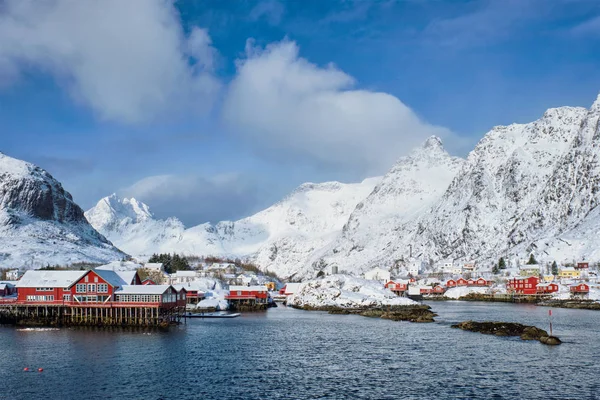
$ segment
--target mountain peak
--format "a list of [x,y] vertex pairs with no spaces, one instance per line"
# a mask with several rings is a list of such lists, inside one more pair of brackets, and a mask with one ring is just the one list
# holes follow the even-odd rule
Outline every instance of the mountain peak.
[[592,105],[590,109],[590,111],[600,111],[600,93],[599,93],[596,99]]
[[440,150],[444,151],[443,143],[441,139],[438,136],[432,135],[423,143],[422,148],[428,150]]

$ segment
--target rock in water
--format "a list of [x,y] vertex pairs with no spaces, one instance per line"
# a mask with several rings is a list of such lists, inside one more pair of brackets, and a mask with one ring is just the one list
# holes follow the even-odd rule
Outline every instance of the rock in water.
[[544,344],[551,345],[557,345],[562,342],[557,337],[548,335],[548,334],[545,330],[532,326],[527,326],[519,323],[501,322],[487,322],[466,321],[452,325],[450,327],[473,332],[477,332],[485,334],[492,334],[498,336],[518,336],[523,340],[537,340]]

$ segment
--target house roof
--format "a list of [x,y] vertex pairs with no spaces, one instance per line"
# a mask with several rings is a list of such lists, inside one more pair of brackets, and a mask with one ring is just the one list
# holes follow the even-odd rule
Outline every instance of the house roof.
[[114,287],[121,287],[129,284],[130,282],[123,280],[119,273],[111,270],[102,270],[98,269],[93,271],[109,284]]
[[232,291],[267,291],[269,290],[265,287],[267,286],[258,285],[250,286],[246,286],[230,285],[229,290]]
[[177,271],[176,271],[174,275],[177,277],[195,277],[196,275],[196,271],[179,270]]
[[124,285],[120,290],[116,291],[116,294],[162,294],[166,292],[169,287],[173,287],[170,285]]
[[116,274],[120,276],[121,279],[128,285],[132,284],[135,278],[135,276],[137,272],[136,270],[127,270],[125,271],[115,271]]
[[27,270],[25,273],[16,285],[17,288],[30,287],[61,287],[65,288],[71,286],[89,271],[59,271],[37,270]]

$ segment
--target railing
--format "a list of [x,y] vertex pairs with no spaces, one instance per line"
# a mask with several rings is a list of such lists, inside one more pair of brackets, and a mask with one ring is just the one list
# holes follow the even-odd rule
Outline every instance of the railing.
[[177,306],[177,302],[168,303],[156,302],[126,302],[112,301],[104,302],[98,301],[92,302],[88,301],[84,302],[55,300],[53,301],[32,301],[13,299],[0,299],[0,305],[7,305],[40,306],[58,306],[81,307],[88,307],[109,308],[114,307],[118,308],[127,307],[161,307],[168,308]]

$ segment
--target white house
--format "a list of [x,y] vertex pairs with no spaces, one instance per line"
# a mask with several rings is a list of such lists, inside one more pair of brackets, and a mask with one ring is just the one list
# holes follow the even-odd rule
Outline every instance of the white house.
[[460,265],[456,264],[455,266],[454,264],[451,270],[451,273],[455,275],[458,275],[463,273],[463,269],[462,265]]
[[369,271],[364,274],[365,279],[370,280],[381,281],[386,282],[390,280],[391,276],[390,272],[387,270],[377,267]]
[[442,265],[442,271],[445,273],[453,273],[452,271],[454,267],[454,265],[453,261],[449,260],[445,260]]
[[407,267],[408,273],[413,276],[416,276],[420,273],[424,271],[427,265],[427,263],[421,260],[414,260],[410,262],[409,263]]
[[179,270],[172,274],[171,273],[169,280],[171,285],[172,284],[183,284],[189,282],[195,281],[197,276],[196,271]]
[[6,272],[6,280],[13,281],[17,281],[19,278],[20,274],[18,269],[14,269]]
[[164,268],[163,263],[146,263],[144,266],[144,268],[150,271],[164,272]]

